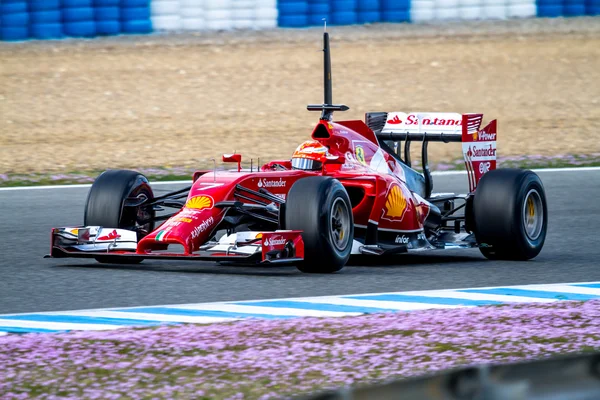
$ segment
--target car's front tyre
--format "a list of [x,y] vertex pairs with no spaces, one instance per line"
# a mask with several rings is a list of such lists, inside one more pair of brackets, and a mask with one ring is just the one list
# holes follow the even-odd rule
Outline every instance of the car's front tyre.
[[304,261],[296,266],[300,271],[308,273],[332,273],[341,270],[348,261],[352,249],[354,229],[352,209],[348,194],[343,186],[338,180],[322,176],[302,178],[294,183],[287,196],[285,207],[285,225],[286,229],[303,231],[302,236],[304,243]]
[[[118,228],[137,231],[138,240],[150,233],[154,228],[154,222],[145,222],[144,220],[153,219],[155,215],[153,207],[146,205],[154,199],[153,192],[146,177],[138,172],[129,170],[107,170],[97,177],[92,185],[87,198],[84,214],[84,226],[100,226],[110,228]],[[109,263],[132,264],[140,263],[144,259],[137,257],[111,256],[100,256],[95,259],[102,263]]]

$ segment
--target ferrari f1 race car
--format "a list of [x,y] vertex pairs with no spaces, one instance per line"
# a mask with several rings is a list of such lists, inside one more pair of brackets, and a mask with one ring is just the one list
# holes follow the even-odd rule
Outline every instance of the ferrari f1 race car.
[[[306,273],[330,273],[342,270],[351,255],[386,256],[409,252],[454,248],[477,248],[489,259],[528,260],[538,255],[545,241],[548,214],[544,188],[538,176],[532,170],[496,169],[496,119],[481,129],[483,114],[411,112],[368,112],[365,119],[333,122],[332,112],[349,110],[347,106],[332,104],[331,69],[329,35],[324,32],[324,104],[308,105],[308,110],[322,113],[308,141],[301,144],[290,159],[271,161],[256,168],[242,169],[240,154],[223,155],[223,161],[237,163],[237,169],[201,170],[194,172],[191,186],[156,197],[147,179],[140,173],[128,170],[107,170],[98,177],[90,188],[84,213],[84,226],[52,228],[50,257],[89,257],[103,263],[138,263],[145,259],[202,260],[266,264],[292,264]],[[432,192],[432,177],[428,166],[427,147],[430,142],[461,142],[470,191],[463,195]],[[416,141],[421,143],[422,172],[411,168],[410,145]]]

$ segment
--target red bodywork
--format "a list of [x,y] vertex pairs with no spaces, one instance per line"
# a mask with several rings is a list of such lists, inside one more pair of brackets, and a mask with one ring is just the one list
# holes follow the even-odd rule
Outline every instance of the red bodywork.
[[[325,175],[340,180],[348,193],[352,206],[354,225],[354,239],[364,244],[405,245],[409,248],[425,247],[429,245],[424,233],[426,220],[434,207],[439,216],[439,209],[410,188],[405,173],[414,173],[380,146],[376,135],[362,120],[332,122],[321,119],[311,134],[312,139],[327,147],[327,152],[322,154],[323,168],[317,171],[292,170],[290,159],[269,162],[256,171],[240,171],[241,154],[223,155],[223,161],[237,163],[239,167],[233,171],[202,170],[193,174],[193,182],[184,206],[156,229],[138,242],[134,252],[114,248],[107,253],[139,258],[245,259],[248,255],[231,253],[226,245],[223,252],[212,250],[208,258],[203,249],[227,214],[232,202],[265,207],[265,198],[252,194],[264,189],[284,202],[292,185],[298,180],[308,176]],[[461,117],[458,139],[462,141],[471,192],[484,173],[495,168],[496,120],[480,130],[482,114],[468,114]],[[300,231],[282,230],[263,232],[255,237],[248,237],[236,242],[235,247],[261,244],[263,262],[290,262],[304,259],[304,245]],[[55,235],[70,235],[54,228],[52,238],[52,256],[59,257],[81,255],[95,257],[106,253],[71,252],[61,245],[55,246]],[[120,236],[115,232],[98,232],[96,241],[111,240],[110,235]],[[183,252],[166,251],[170,245],[182,245]],[[387,122],[393,125],[397,122],[393,119]]]
[[[362,120],[336,122],[320,121],[311,137],[329,148],[329,153],[338,158],[326,161],[322,172],[311,172],[292,170],[289,160],[273,161],[264,165],[257,172],[199,171],[194,175],[194,182],[184,208],[139,242],[137,251],[140,255],[165,248],[165,244],[179,244],[183,246],[186,254],[191,254],[199,249],[210,237],[213,230],[224,217],[226,209],[215,207],[217,202],[237,200],[234,194],[237,185],[256,191],[263,188],[284,200],[293,183],[304,177],[322,174],[336,178],[355,196],[351,196],[355,228],[365,228],[369,222],[377,224],[380,230],[398,233],[422,232],[425,219],[429,211],[429,203],[410,191],[405,183],[404,171],[395,159],[380,148],[374,133]],[[280,165],[288,170],[272,170]],[[374,158],[379,165],[371,165]]]

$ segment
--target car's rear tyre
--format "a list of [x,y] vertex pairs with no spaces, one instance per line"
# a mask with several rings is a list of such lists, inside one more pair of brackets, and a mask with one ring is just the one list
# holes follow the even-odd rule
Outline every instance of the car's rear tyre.
[[308,273],[332,273],[341,270],[348,261],[352,249],[354,228],[352,210],[348,194],[342,184],[338,181],[329,177],[317,176],[300,179],[293,185],[288,193],[285,206],[285,229],[301,230],[304,243],[304,261],[296,266],[300,271]]
[[[84,226],[99,226],[111,228],[118,228],[137,231],[138,240],[150,233],[154,228],[154,222],[140,224],[143,220],[152,219],[155,215],[154,207],[146,205],[154,199],[153,192],[146,177],[136,171],[124,170],[107,170],[97,177],[90,190],[86,203],[84,215]],[[144,259],[137,257],[107,256],[100,256],[95,258],[100,263],[139,264]]]
[[548,213],[545,192],[539,176],[530,170],[512,169],[498,169],[486,173],[479,182],[473,200],[473,213],[476,239],[481,246],[480,251],[487,259],[520,260],[527,260],[536,257],[543,248],[547,230]]

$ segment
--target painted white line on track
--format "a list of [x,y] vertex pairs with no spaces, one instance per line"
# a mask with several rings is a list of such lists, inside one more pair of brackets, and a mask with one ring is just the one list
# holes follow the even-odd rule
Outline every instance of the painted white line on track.
[[58,322],[34,321],[4,319],[0,319],[0,329],[3,327],[11,327],[18,326],[23,328],[40,329],[46,329],[62,331],[67,330],[112,330],[124,327],[123,326],[103,324],[68,323]]
[[[338,298],[341,296],[369,296],[395,294],[400,293],[404,294],[409,293],[413,295],[421,295],[425,293],[438,293],[440,297],[445,296],[444,292],[455,292],[466,293],[461,291],[475,289],[493,289],[501,287],[514,287],[514,285],[508,285],[504,286],[496,286],[474,287],[466,287],[449,289],[431,290],[420,291],[400,292],[371,292],[348,295],[330,296],[306,297],[282,298],[269,299],[269,301],[280,301],[284,300],[297,301],[302,301],[308,299],[320,298],[325,297]],[[534,284],[537,286],[569,285],[596,284],[600,285],[600,281],[587,281],[585,282],[571,282],[556,284],[552,283],[548,284]],[[245,300],[243,301],[238,301],[250,306],[253,302],[261,302],[265,300]],[[523,301],[532,301],[532,298],[528,297],[522,297]],[[178,306],[183,307],[187,305],[178,304],[180,305],[171,305],[167,307]],[[529,287],[531,285],[520,285],[519,288]],[[204,304],[223,304],[218,302],[212,303],[201,303]],[[467,297],[456,297],[459,298],[467,299]],[[518,298],[515,296],[509,296],[512,298]],[[195,306],[199,304],[191,304]]]
[[551,286],[549,285],[543,285],[528,285],[510,286],[515,289],[532,290],[544,291],[557,292],[561,292],[578,294],[600,296],[600,288],[577,287],[573,286],[556,284]]
[[[91,187],[91,184],[74,184],[72,185],[56,185],[34,186],[30,186],[10,187],[0,188],[1,191],[39,190],[54,189],[66,189],[87,188]],[[566,167],[564,168],[552,168],[533,169],[531,170],[537,173],[554,172],[570,172],[593,171],[600,171],[600,167]],[[191,180],[181,180],[177,181],[167,181],[149,182],[153,186],[190,184]],[[463,170],[459,171],[433,171],[431,175],[435,176],[465,175],[466,171]]]
[[[203,304],[174,306],[168,307],[175,309],[207,310],[249,314],[265,314],[266,310],[265,307],[246,305],[222,303],[215,304]],[[307,310],[287,308],[272,308],[268,310],[269,315],[307,317],[337,317],[341,315],[360,315],[360,313],[345,313],[317,310]]]
[[[600,167],[567,167],[563,168],[550,168],[530,169],[536,173],[553,172],[568,172],[591,171],[599,171]],[[433,171],[432,174],[433,176],[456,175],[465,175],[467,171],[463,170],[457,171]],[[528,169],[527,167],[523,169]]]
[[[403,292],[407,295],[416,295],[426,297],[450,298],[467,300],[488,301],[495,301],[504,303],[521,302],[529,302],[533,299],[529,297],[489,294],[456,292],[449,290],[434,290],[432,291],[419,291]],[[552,299],[543,299],[535,299],[535,302],[548,303],[559,301]]]
[[[209,317],[203,316],[194,316],[172,315],[149,313],[126,312],[102,310],[93,310],[89,311],[69,311],[68,316],[75,316],[105,318],[122,319],[141,320],[163,322],[180,322],[202,324],[223,322],[232,320],[232,318]],[[64,312],[51,312],[44,315],[64,315]]]
[[412,303],[397,301],[365,300],[353,299],[331,296],[329,297],[323,297],[303,298],[302,301],[317,304],[331,304],[335,305],[359,307],[389,309],[401,311],[407,311],[444,308],[456,308],[456,306],[444,305],[428,303]]
[[[0,191],[8,191],[31,190],[35,190],[58,189],[69,189],[86,188],[90,188],[92,184],[74,184],[72,185],[56,185],[34,186],[8,187],[4,188],[0,188]],[[191,178],[190,180],[172,181],[165,181],[153,182],[149,183],[153,186],[156,186],[174,184],[191,184]]]

